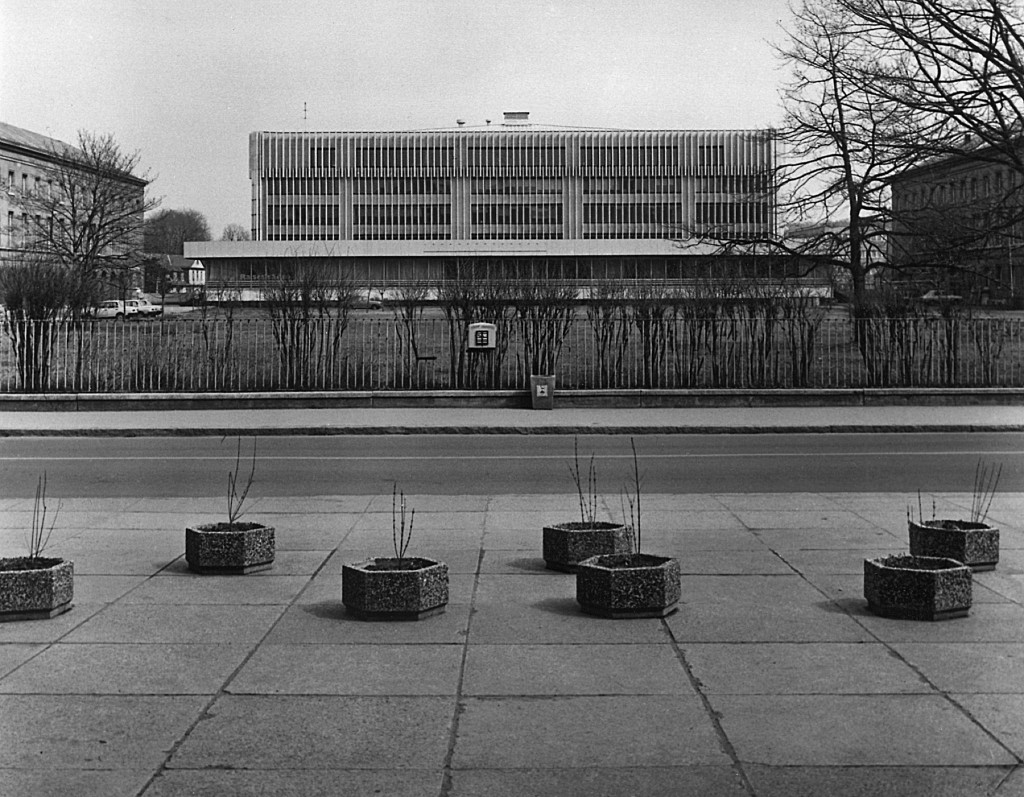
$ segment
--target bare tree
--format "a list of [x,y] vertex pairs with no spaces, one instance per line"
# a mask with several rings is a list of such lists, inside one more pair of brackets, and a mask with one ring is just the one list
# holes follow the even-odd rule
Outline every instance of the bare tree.
[[43,255],[31,252],[20,252],[0,263],[0,302],[4,307],[4,317],[0,320],[9,340],[16,364],[21,388],[27,391],[46,391],[50,384],[50,362],[56,332],[53,323],[61,318],[75,286],[67,269]]
[[334,373],[328,370],[339,366],[342,338],[347,328],[355,291],[348,277],[311,262],[301,262],[281,275],[264,290],[264,298],[270,311],[273,334],[279,355],[283,384],[289,389],[330,388]]
[[67,271],[71,289],[67,302],[75,317],[95,301],[104,285],[113,289],[121,289],[144,259],[141,255],[144,214],[156,207],[157,201],[144,196],[148,178],[136,174],[140,161],[140,154],[125,152],[111,135],[101,135],[80,131],[76,148],[61,144],[52,154],[53,163],[45,169],[40,188],[19,198],[27,223],[27,245]]
[[[870,47],[871,56],[857,65],[863,90],[876,101],[896,105],[899,123],[890,131],[891,145],[916,159],[927,158],[975,169],[969,188],[938,185],[935,178],[923,175],[905,206],[896,208],[893,229],[896,259],[906,267],[927,267],[941,275],[959,272],[958,280],[971,285],[976,272],[991,280],[993,265],[1018,236],[1024,217],[1024,148],[1020,137],[1024,131],[1024,23],[1020,5],[1006,0],[835,0],[851,21],[851,33]],[[978,191],[978,167],[986,167],[982,190]]]
[[240,224],[236,223],[231,223],[224,227],[221,237],[221,241],[247,241],[251,240],[251,236],[250,231]]
[[980,160],[1004,164],[1024,175],[1024,155],[1019,142],[1024,126],[1024,39],[1020,6],[1007,0],[834,0],[849,19],[849,32],[870,47],[872,57],[857,64],[865,91],[879,101],[896,104],[900,110],[899,123],[892,131],[894,142],[913,153],[934,156],[960,155]]
[[[444,275],[436,289],[438,304],[444,316],[448,330],[450,379],[452,388],[473,387],[499,387],[501,380],[501,369],[508,351],[512,318],[514,314],[512,303],[513,293],[509,276],[501,271],[501,267],[482,258],[459,258],[447,264]],[[493,351],[482,354],[468,352],[467,347],[470,324],[479,322],[492,323],[496,325],[496,345]]]

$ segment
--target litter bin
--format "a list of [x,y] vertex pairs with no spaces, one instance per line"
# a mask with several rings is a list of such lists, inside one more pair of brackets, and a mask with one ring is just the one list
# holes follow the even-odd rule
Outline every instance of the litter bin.
[[531,375],[530,379],[531,395],[531,405],[533,409],[553,410],[553,405],[555,386],[555,376]]

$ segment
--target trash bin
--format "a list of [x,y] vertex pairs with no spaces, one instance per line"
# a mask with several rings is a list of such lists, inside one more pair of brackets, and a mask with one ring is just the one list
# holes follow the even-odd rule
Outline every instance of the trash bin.
[[555,386],[555,376],[531,375],[530,379],[531,395],[531,405],[533,409],[538,409],[553,410],[553,405]]

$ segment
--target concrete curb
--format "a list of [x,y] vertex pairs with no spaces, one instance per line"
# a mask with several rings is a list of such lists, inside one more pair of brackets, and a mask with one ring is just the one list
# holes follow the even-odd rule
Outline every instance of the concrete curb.
[[[0,394],[0,411],[88,411],[242,409],[330,409],[464,408],[521,409],[530,407],[529,394],[521,390],[425,390],[421,391],[338,391],[165,394],[161,393],[107,394],[65,393],[44,395],[30,394]],[[854,389],[742,389],[730,390],[704,389],[556,390],[555,406],[559,408],[607,408],[612,409],[786,407],[981,406],[1007,406],[1024,405],[1024,388],[858,388]]]
[[378,425],[335,427],[314,426],[272,427],[145,428],[141,429],[118,428],[0,429],[0,438],[55,437],[192,437],[277,436],[434,435],[671,435],[852,434],[965,433],[978,432],[991,433],[1024,432],[1024,424],[975,425],[974,424],[932,424],[762,425],[739,426],[693,425],[634,425],[486,426]]

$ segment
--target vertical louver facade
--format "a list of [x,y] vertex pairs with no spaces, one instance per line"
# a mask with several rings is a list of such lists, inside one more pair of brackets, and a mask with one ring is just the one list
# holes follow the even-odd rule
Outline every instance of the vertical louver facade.
[[258,132],[250,136],[250,171],[252,179],[252,225],[254,241],[467,241],[484,241],[675,240],[711,233],[736,237],[773,232],[775,144],[770,131],[620,131],[541,129],[530,126],[496,125],[429,132],[337,133]]

